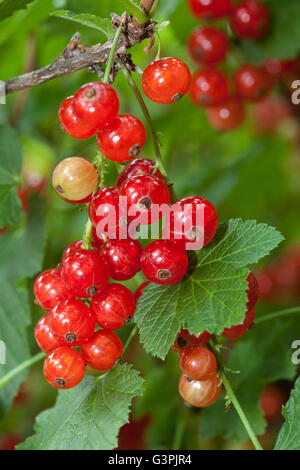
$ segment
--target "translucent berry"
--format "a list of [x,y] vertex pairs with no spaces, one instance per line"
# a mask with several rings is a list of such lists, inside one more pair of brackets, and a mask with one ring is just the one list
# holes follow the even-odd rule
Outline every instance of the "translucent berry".
[[255,306],[258,300],[259,296],[259,288],[257,280],[253,273],[252,272],[247,276],[248,287],[247,291],[246,291],[248,299],[247,305],[247,309],[250,310]]
[[219,221],[217,212],[213,205],[206,199],[196,196],[191,196],[180,199],[171,206],[170,218],[166,220],[163,229],[163,234],[164,238],[173,240],[185,249],[192,250],[197,250],[208,244],[214,236],[218,227],[218,221]]
[[209,69],[199,70],[193,75],[190,90],[190,95],[192,100],[197,106],[204,107],[209,106],[216,105],[221,103],[227,99],[229,95],[229,88],[227,79],[223,73],[217,70],[212,68],[207,68]]
[[43,315],[38,322],[35,327],[34,332],[35,338],[38,345],[41,350],[48,354],[62,345],[59,339],[55,338],[51,332],[49,325],[49,315]]
[[75,299],[73,299],[60,303],[49,313],[49,324],[52,334],[61,341],[64,345],[75,346],[85,343],[92,337],[95,327],[95,322],[91,314],[89,307],[82,302]]
[[238,339],[245,335],[250,327],[254,321],[256,315],[256,311],[254,307],[252,309],[246,312],[245,318],[242,324],[236,325],[229,328],[225,328],[222,334],[223,337],[233,340]]
[[99,129],[101,129],[112,122],[116,118],[119,111],[119,99],[115,90],[108,84],[97,82],[92,82],[84,85],[75,93],[73,101],[73,108],[80,121],[86,125]]
[[59,117],[62,128],[72,137],[78,139],[86,139],[91,137],[96,134],[97,130],[96,128],[90,127],[80,122],[74,111],[73,106],[73,96],[72,96],[65,99],[62,103],[59,109]]
[[74,297],[85,298],[91,297],[102,291],[108,283],[109,277],[109,269],[104,257],[95,251],[89,250],[81,249],[67,257],[63,262],[61,268],[61,276],[65,285]]
[[87,364],[91,367],[97,370],[102,371],[110,370],[119,363],[123,349],[122,343],[120,339],[113,331],[107,330],[99,330],[93,334],[92,339],[81,347],[82,355]]
[[99,131],[97,138],[98,147],[103,155],[110,160],[118,162],[125,162],[138,155],[144,147],[146,140],[146,131],[142,122],[134,116],[130,115],[119,115],[112,123]]
[[219,396],[222,390],[220,378],[215,374],[214,374],[206,380],[201,381],[191,380],[184,375],[183,373],[179,381],[179,392],[182,397],[186,403],[195,407],[203,408],[209,406],[215,402]]
[[145,276],[152,282],[162,285],[169,285],[174,284],[180,281],[186,273],[188,266],[188,259],[184,250],[180,248],[174,243],[168,240],[155,240],[147,245],[147,246],[143,251],[140,261],[142,270]]
[[147,175],[153,175],[159,178],[163,179],[161,173],[153,160],[143,158],[139,158],[133,160],[126,165],[121,173],[119,174],[117,182],[117,186],[121,186],[126,180],[135,176],[139,176],[144,174]]
[[197,27],[189,36],[187,45],[189,54],[194,61],[200,64],[216,64],[224,59],[228,51],[229,43],[227,36],[221,31],[212,27]]
[[272,82],[269,76],[265,70],[261,67],[250,64],[241,67],[236,71],[235,78],[236,90],[238,95],[242,98],[254,102],[262,100],[268,95],[272,88]]
[[82,240],[79,240],[72,243],[68,246],[65,249],[62,255],[62,260],[61,258],[62,264],[66,258],[72,254],[78,251],[82,248]]
[[51,352],[45,359],[43,368],[45,377],[49,384],[57,388],[64,389],[72,388],[79,384],[83,378],[85,373],[85,363],[81,355],[75,350],[66,346],[62,346]]
[[268,31],[270,25],[271,17],[269,8],[263,3],[256,0],[247,0],[241,3],[240,3],[233,8],[231,15],[231,28],[236,35],[244,39],[255,40],[264,37]]
[[137,217],[140,217],[140,224],[145,225],[156,222],[162,218],[163,214],[162,210],[158,207],[164,205],[169,205],[170,201],[170,197],[168,188],[164,181],[156,176],[146,175],[139,175],[126,180],[120,188],[120,195],[126,197],[128,210],[128,219],[133,220]]
[[181,329],[179,333],[177,334],[174,342],[171,348],[181,354],[183,351],[196,347],[201,346],[205,346],[205,345],[209,340],[211,338],[211,334],[206,331],[205,331],[198,336],[198,337],[194,335],[191,335],[188,330],[184,329]]
[[208,19],[208,20],[213,19],[217,19],[226,15],[229,14],[231,7],[231,0],[189,0],[189,5],[192,12],[197,18]]
[[157,103],[168,104],[179,101],[189,90],[191,79],[191,75],[187,66],[180,59],[168,57],[168,58],[159,59],[152,62],[146,67],[142,76],[142,87],[145,94],[149,99]]
[[70,299],[72,296],[70,292],[66,288],[61,278],[59,269],[50,269],[43,272],[37,277],[34,283],[33,289],[35,297],[37,302],[42,308],[48,312],[50,312],[59,302]]
[[221,104],[209,107],[207,110],[208,121],[212,127],[219,131],[231,131],[239,128],[244,121],[246,116],[245,107],[243,103],[239,98],[235,97],[230,97],[225,101]]
[[209,349],[202,347],[197,346],[191,349],[185,349],[182,353],[180,357],[180,367],[183,373],[191,379],[200,381],[209,379],[211,375],[216,373],[217,366],[217,362],[215,356]]
[[146,281],[140,285],[136,290],[134,296],[136,301],[143,295],[143,291],[145,287],[147,287],[150,283],[150,281]]
[[142,246],[138,240],[131,239],[114,240],[110,240],[106,242],[101,251],[108,264],[110,272],[110,277],[115,280],[123,281],[131,279],[132,277],[136,275],[140,268],[140,258],[142,251]]
[[58,195],[64,199],[73,203],[81,203],[89,200],[92,194],[96,189],[98,181],[97,171],[93,164],[89,160],[79,157],[69,157],[69,158],[62,160],[56,167],[52,175],[52,183],[54,188]]
[[134,314],[136,303],[135,298],[131,291],[123,285],[115,283],[110,283],[102,292],[94,297],[91,302],[90,308],[97,324],[103,328],[111,330],[115,330],[121,328],[130,322]]

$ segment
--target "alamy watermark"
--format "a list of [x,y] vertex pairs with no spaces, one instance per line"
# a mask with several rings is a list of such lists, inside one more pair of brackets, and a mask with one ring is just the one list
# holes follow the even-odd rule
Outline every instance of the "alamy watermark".
[[292,356],[291,360],[294,365],[299,365],[300,363],[300,340],[296,340],[292,342],[291,348],[296,350],[294,352],[292,355]]
[[5,82],[0,80],[0,104],[6,104],[6,87]]

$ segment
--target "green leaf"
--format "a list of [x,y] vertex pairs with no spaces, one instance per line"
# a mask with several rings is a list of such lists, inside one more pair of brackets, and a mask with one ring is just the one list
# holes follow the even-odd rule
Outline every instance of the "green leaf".
[[14,12],[22,9],[26,9],[27,4],[31,3],[34,0],[3,0],[0,4],[0,21],[11,16]]
[[221,226],[212,244],[196,253],[192,253],[189,265],[189,271],[182,281],[172,286],[159,286],[151,283],[144,291],[138,302],[135,316],[135,320],[139,328],[141,340],[147,352],[164,359],[181,326],[187,328],[191,333],[197,335],[205,330],[217,334],[221,334],[224,328],[241,323],[245,315],[246,296],[245,291],[247,287],[246,279],[249,271],[246,266],[253,264],[266,255],[282,241],[282,235],[272,227],[262,224],[258,224],[253,220],[243,222],[241,219],[233,219],[226,225]]
[[16,131],[7,125],[0,125],[0,140],[1,144],[0,161],[0,227],[3,227],[8,224],[18,224],[22,214],[20,201],[17,192],[17,188],[19,184],[22,160],[22,148]]
[[117,439],[119,428],[128,421],[129,410],[133,397],[142,395],[143,385],[143,380],[135,370],[129,364],[124,364],[117,367],[103,378],[87,377],[76,388],[69,390],[59,391],[57,402],[53,408],[43,412],[38,416],[35,427],[35,434],[17,447],[26,451],[30,449],[41,450],[67,450],[71,449],[82,450],[107,450],[114,449],[117,445]]
[[285,421],[281,429],[275,446],[275,450],[300,450],[300,429],[299,425],[300,419],[300,378],[298,378],[292,391],[288,402],[283,408],[283,414]]
[[115,34],[114,30],[109,19],[96,16],[92,14],[87,13],[83,13],[77,14],[71,11],[67,10],[58,10],[51,13],[51,15],[82,24],[83,25],[100,31],[104,34],[109,38]]
[[[8,279],[6,274],[3,269],[0,269],[0,296],[1,300],[0,307],[0,339],[5,346],[6,364],[2,364],[0,359],[0,379],[30,356],[27,338],[26,330],[30,323],[30,313],[27,290],[25,285],[20,286],[16,286],[14,282]],[[23,371],[1,388],[0,389],[0,417],[9,410],[13,399],[18,391],[20,385],[26,378],[27,371]]]

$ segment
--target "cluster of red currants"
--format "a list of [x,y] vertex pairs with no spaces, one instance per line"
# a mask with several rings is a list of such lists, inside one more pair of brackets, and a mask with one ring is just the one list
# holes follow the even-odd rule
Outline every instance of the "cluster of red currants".
[[[274,79],[278,78],[278,67],[282,62],[271,59],[261,66],[250,64],[243,64],[235,72],[232,84],[225,73],[215,67],[225,59],[230,47],[229,37],[221,30],[211,26],[199,26],[191,34],[188,39],[188,52],[192,59],[203,68],[194,73],[190,89],[190,95],[193,102],[197,105],[206,109],[209,122],[216,130],[229,131],[238,128],[243,122],[245,118],[245,109],[244,102],[256,103],[264,99],[270,92],[274,84]],[[249,40],[259,40],[267,34],[271,23],[271,15],[267,5],[257,0],[245,0],[235,6],[231,5],[231,0],[189,0],[190,9],[197,18],[208,20],[214,20],[228,16],[232,33],[239,38]]]

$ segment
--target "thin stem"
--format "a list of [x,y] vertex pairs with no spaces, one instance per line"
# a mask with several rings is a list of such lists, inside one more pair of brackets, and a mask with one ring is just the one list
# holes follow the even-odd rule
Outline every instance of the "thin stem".
[[220,376],[229,398],[239,416],[239,417],[247,432],[249,437],[253,444],[256,450],[263,450],[263,449],[254,432],[239,402],[229,381],[225,373],[223,365],[223,359],[217,348],[213,342],[214,341],[210,341],[210,345],[213,351],[216,356],[220,366],[221,370]]
[[103,79],[103,83],[108,83],[109,81],[109,77],[111,70],[114,58],[115,53],[117,48],[120,37],[123,27],[123,23],[122,21],[115,35],[106,66],[105,73]]
[[87,222],[86,222],[82,239],[82,249],[89,249],[91,248],[92,232],[92,224],[89,218],[88,218]]
[[163,175],[167,178],[167,173],[164,167],[162,160],[160,149],[160,145],[157,134],[154,128],[152,120],[150,114],[142,96],[137,86],[132,77],[131,73],[127,70],[124,65],[123,71],[128,82],[135,94],[139,103],[148,125],[149,129],[152,139],[157,163],[160,170]]
[[266,321],[273,320],[280,317],[284,316],[288,316],[288,315],[300,313],[300,306],[292,308],[286,309],[285,309],[275,312],[268,314],[256,319],[255,322],[256,325],[262,323],[263,323]]
[[123,357],[131,342],[137,333],[138,331],[138,327],[136,326],[134,326],[127,339],[123,349]]
[[41,360],[47,356],[44,352],[40,352],[36,354],[36,355],[25,361],[13,369],[3,377],[0,380],[0,389],[4,386],[16,376],[24,370],[30,367]]
[[132,0],[121,0],[126,7],[127,11],[135,16],[135,18],[140,22],[138,23],[143,24],[147,22],[148,20],[148,15],[144,13],[144,11]]

